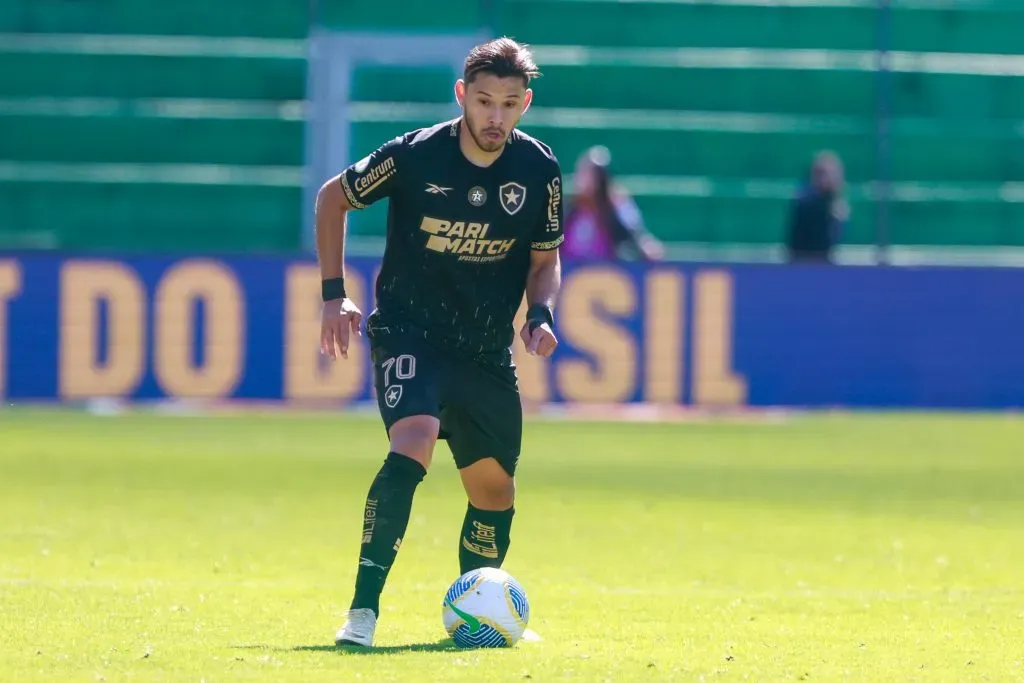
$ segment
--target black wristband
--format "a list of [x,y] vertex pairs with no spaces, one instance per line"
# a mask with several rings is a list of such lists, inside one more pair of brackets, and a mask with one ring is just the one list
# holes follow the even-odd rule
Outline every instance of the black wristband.
[[324,302],[330,301],[338,299],[343,299],[347,297],[344,286],[344,277],[337,277],[322,280],[322,298]]
[[527,320],[529,325],[529,329],[531,333],[538,327],[543,324],[547,324],[553,328],[553,316],[551,311],[546,305],[538,303],[530,306],[527,312]]

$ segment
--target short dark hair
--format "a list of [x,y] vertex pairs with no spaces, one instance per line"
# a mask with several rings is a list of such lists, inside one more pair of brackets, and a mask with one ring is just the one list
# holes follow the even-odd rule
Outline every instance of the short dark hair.
[[463,77],[466,83],[471,83],[479,73],[490,73],[500,78],[520,77],[528,87],[531,80],[541,75],[528,46],[507,37],[502,37],[476,46],[470,51],[465,60]]

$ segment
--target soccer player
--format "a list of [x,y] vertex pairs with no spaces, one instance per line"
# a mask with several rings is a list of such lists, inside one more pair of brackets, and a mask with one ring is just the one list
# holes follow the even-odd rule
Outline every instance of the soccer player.
[[522,409],[511,351],[515,336],[513,319],[526,293],[528,319],[519,334],[529,354],[549,357],[557,346],[552,313],[561,278],[558,248],[562,241],[562,170],[549,147],[515,128],[532,100],[531,79],[540,74],[527,47],[504,37],[473,48],[465,60],[463,77],[454,84],[461,117],[392,139],[321,186],[316,203],[317,248],[323,287],[321,353],[346,359],[351,335],[359,333],[362,312],[344,289],[343,257],[346,213],[388,198],[387,240],[376,288],[376,308],[366,319],[379,410],[389,437],[389,452],[370,486],[365,505],[354,597],[335,643],[371,646],[376,628],[381,593],[407,528],[415,490],[429,468],[436,439],[447,440],[469,500],[457,547],[461,573],[482,567],[500,567],[509,548],[514,508],[514,477],[521,447]]

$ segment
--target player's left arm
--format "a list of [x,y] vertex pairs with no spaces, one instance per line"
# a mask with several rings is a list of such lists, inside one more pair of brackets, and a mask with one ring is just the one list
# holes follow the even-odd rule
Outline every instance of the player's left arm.
[[526,294],[528,307],[526,323],[521,331],[521,335],[528,351],[531,355],[550,356],[559,344],[553,330],[553,314],[554,306],[561,283],[561,268],[558,248],[547,250],[531,249],[531,260],[529,273],[527,279]]
[[557,166],[547,184],[547,199],[544,212],[540,218],[532,236],[530,266],[526,282],[527,321],[520,333],[530,355],[551,356],[558,344],[554,329],[553,311],[561,283],[561,268],[559,248],[564,240],[562,226],[561,174]]

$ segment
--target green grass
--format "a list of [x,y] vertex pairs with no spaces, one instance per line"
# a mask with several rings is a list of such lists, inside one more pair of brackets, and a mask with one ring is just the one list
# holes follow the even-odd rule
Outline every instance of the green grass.
[[326,416],[164,417],[140,414],[106,419],[68,412],[0,411],[0,681],[730,681],[1004,681],[1024,679],[1024,419],[1006,416],[812,416],[777,425],[529,423],[508,568],[528,589],[535,628],[545,640],[502,651],[459,651],[443,640],[439,602],[457,572],[457,538],[466,502],[445,445],[439,445],[431,472],[419,489],[410,526],[384,596],[377,648],[363,655],[333,648],[333,636],[350,597],[365,491],[387,449],[377,418]]

